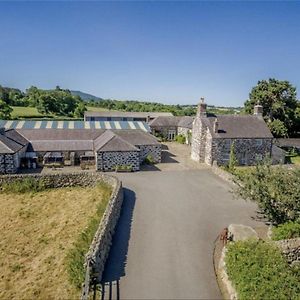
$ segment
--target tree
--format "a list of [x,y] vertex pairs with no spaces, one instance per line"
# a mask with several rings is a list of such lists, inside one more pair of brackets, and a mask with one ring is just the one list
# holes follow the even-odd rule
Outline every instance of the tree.
[[12,109],[6,102],[0,99],[0,119],[9,119],[11,118],[11,114],[13,110]]
[[274,168],[268,164],[258,164],[255,169],[248,172],[236,175],[235,183],[239,186],[235,193],[243,198],[257,203],[262,213],[272,222],[276,224],[280,224],[289,221],[293,221],[300,222],[300,170],[291,170],[281,167]]
[[86,106],[84,102],[79,102],[74,112],[74,116],[79,118],[83,118],[85,111],[87,111],[87,110]]
[[[299,120],[295,112],[300,107],[300,103],[297,99],[296,88],[287,81],[282,81],[271,78],[272,79],[259,81],[257,85],[253,87],[249,95],[249,99],[245,102],[244,106],[246,113],[253,113],[254,106],[259,102],[263,107],[263,116],[275,137],[280,137],[285,131],[288,136],[293,136],[297,135],[298,128],[297,127]],[[272,125],[271,125],[274,120],[279,120],[281,123],[277,121]],[[280,130],[277,129],[279,125]]]

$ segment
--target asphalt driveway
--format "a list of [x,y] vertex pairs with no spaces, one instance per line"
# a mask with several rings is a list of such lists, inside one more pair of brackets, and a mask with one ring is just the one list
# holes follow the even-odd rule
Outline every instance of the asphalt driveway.
[[160,171],[139,172],[130,174],[118,174],[123,183],[125,190],[125,198],[121,216],[113,242],[112,249],[106,267],[104,277],[105,285],[103,298],[138,299],[217,299],[221,297],[215,278],[213,266],[213,253],[214,241],[222,229],[230,223],[242,223],[248,225],[259,225],[254,219],[256,207],[254,204],[240,200],[234,199],[230,191],[231,187],[208,169],[196,170]]

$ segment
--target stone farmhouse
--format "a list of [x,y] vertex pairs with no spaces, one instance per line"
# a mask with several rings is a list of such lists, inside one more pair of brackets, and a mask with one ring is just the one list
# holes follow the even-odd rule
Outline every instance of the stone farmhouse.
[[154,136],[150,134],[148,125],[142,122],[101,122],[63,121],[0,121],[0,173],[4,174],[9,173],[16,173],[20,167],[30,168],[55,162],[63,163],[68,162],[69,165],[86,164],[92,164],[99,171],[108,171],[113,170],[118,166],[130,166],[133,171],[138,171],[142,163],[149,154],[153,158],[154,162],[161,162],[161,145]]
[[104,111],[100,112],[86,111],[84,115],[84,121],[140,121],[148,123],[157,117],[161,116],[170,117],[168,116],[173,116],[173,114],[169,112],[133,112],[111,111]]
[[253,115],[209,115],[206,111],[206,105],[203,98],[202,98],[197,110],[197,114],[193,124],[192,134],[191,157],[193,160],[206,163],[210,165],[215,162],[219,165],[225,165],[229,162],[231,146],[233,143],[235,155],[239,165],[253,165],[267,157],[272,157],[273,136],[267,126],[262,116],[263,107],[260,104],[255,106]]
[[186,143],[190,144],[190,138],[192,130],[192,126],[194,118],[189,116],[160,116],[149,122],[149,125],[151,129],[152,134],[163,137],[164,138],[168,140],[174,140],[176,136],[180,134],[186,137]]

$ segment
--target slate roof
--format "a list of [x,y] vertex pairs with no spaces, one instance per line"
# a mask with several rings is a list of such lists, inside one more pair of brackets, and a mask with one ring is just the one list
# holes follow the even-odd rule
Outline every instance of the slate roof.
[[[21,135],[24,139],[27,139],[30,143],[28,151],[38,151],[42,152],[55,151],[94,151],[95,142],[97,144],[102,135],[106,134],[104,137],[110,132],[124,140],[132,146],[141,145],[152,145],[159,144],[157,139],[149,133],[142,130],[113,130],[91,129],[71,129],[73,130],[41,129],[37,130],[31,129],[17,129],[17,133]],[[116,141],[113,147],[117,147]],[[121,150],[123,149],[120,144]]]
[[150,127],[177,127],[179,123],[182,118],[183,117],[173,116],[160,116],[149,122]]
[[[201,120],[208,126],[213,137],[218,138],[274,138],[263,118],[253,115],[219,115],[216,116],[201,117]],[[218,133],[215,133],[213,129],[213,125],[216,118],[217,118],[219,126]]]
[[139,130],[150,131],[149,125],[145,122],[139,121],[68,121],[60,120],[62,121],[46,120],[0,120],[0,128],[3,127],[7,130],[10,129],[55,129],[59,130],[64,129],[70,129],[74,130],[79,129],[101,129],[105,130],[110,129],[135,129]]
[[118,134],[117,135],[121,137],[125,140],[136,146],[147,145],[159,145],[160,143],[156,137],[155,137],[151,134],[150,133],[139,130],[133,130],[135,131],[129,130],[120,130],[118,131],[113,131]]
[[86,111],[84,115],[86,116],[84,117],[92,117],[90,116],[99,117],[126,117],[145,118],[149,117],[151,118],[155,118],[159,116],[172,116],[174,115],[170,112],[134,112],[114,111],[101,111],[97,112],[93,111]]
[[190,116],[183,116],[182,118],[181,116],[180,122],[179,120],[178,127],[186,128],[191,129],[192,129],[194,118]]
[[110,130],[107,130],[107,131],[97,138],[94,142],[94,150],[98,152],[115,151],[119,151],[123,152],[128,151],[139,151],[139,149],[116,134]]
[[295,147],[300,149],[300,138],[280,138],[276,140],[276,144],[281,147]]
[[2,134],[0,134],[0,153],[3,154],[11,154],[15,153],[24,147],[24,145],[22,145],[11,139]]

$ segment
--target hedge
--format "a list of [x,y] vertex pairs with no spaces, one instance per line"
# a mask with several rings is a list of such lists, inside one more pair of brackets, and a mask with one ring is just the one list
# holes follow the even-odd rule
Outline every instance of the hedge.
[[289,239],[296,238],[300,237],[300,223],[288,222],[283,224],[282,224],[272,228],[272,239],[275,240]]

